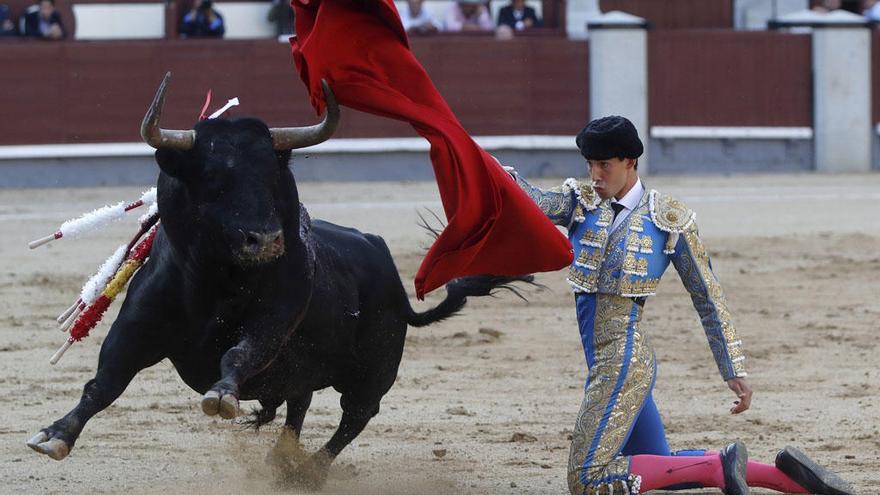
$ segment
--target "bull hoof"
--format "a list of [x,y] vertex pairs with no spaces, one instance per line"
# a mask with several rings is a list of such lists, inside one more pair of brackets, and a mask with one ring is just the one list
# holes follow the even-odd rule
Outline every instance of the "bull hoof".
[[219,404],[219,415],[224,419],[232,419],[239,415],[239,402],[237,398],[231,394],[227,394],[222,397]]
[[265,460],[267,464],[283,473],[292,471],[294,467],[306,461],[308,456],[299,441],[298,435],[294,430],[285,425],[275,445],[268,453]]
[[330,466],[334,459],[321,449],[303,462],[282,476],[282,484],[292,486],[310,491],[320,490],[326,482],[328,475]]
[[239,403],[237,398],[231,394],[226,394],[221,396],[219,392],[214,390],[209,390],[203,397],[201,404],[202,409],[205,414],[210,416],[214,416],[219,414],[222,419],[233,419],[239,414]]
[[56,438],[49,438],[46,432],[40,432],[27,441],[27,446],[39,453],[46,455],[55,460],[61,460],[67,457],[70,451],[70,447],[63,440]]

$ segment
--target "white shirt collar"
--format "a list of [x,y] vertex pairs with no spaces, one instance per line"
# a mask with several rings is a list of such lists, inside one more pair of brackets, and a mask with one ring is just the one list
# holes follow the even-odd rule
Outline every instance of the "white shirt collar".
[[644,193],[644,188],[639,177],[637,181],[631,189],[619,200],[611,200],[623,205],[628,210],[635,210],[638,206],[641,199]]

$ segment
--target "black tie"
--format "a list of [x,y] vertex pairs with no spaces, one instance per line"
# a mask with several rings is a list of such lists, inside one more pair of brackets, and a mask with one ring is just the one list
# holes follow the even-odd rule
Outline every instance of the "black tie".
[[616,217],[619,213],[625,209],[625,207],[623,204],[616,202],[611,202],[610,205],[614,211],[614,217],[616,220]]

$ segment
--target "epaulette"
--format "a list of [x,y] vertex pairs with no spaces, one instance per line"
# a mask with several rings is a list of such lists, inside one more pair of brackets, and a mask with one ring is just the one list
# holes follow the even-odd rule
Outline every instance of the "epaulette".
[[661,230],[670,233],[682,233],[688,229],[695,221],[696,213],[685,205],[684,203],[668,195],[662,194],[655,190],[651,190],[649,194],[649,209],[652,222]]
[[567,178],[562,187],[567,190],[574,190],[579,205],[586,211],[591,211],[597,208],[600,201],[598,196],[590,183],[579,183],[575,178]]

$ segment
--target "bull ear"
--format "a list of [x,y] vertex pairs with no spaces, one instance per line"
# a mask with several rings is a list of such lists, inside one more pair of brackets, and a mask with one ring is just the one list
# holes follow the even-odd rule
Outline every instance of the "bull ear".
[[160,148],[155,151],[155,158],[161,170],[169,176],[179,179],[184,179],[187,174],[187,168],[185,162],[184,152],[174,149]]

